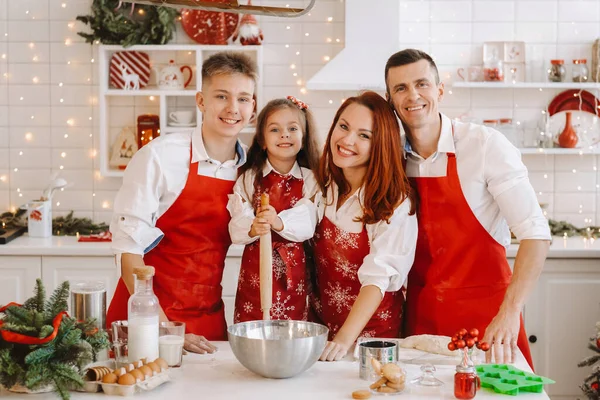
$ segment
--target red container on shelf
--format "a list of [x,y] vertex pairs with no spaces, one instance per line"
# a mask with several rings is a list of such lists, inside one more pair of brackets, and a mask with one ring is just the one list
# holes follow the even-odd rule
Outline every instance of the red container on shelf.
[[138,116],[137,121],[137,129],[138,149],[141,149],[144,145],[148,143],[152,140],[160,136],[160,127],[159,118],[157,115],[149,114],[146,114]]

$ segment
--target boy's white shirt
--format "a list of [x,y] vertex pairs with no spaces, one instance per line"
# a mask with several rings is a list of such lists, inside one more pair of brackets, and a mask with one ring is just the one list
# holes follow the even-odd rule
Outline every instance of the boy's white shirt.
[[238,139],[235,158],[222,163],[209,157],[204,145],[200,126],[192,131],[163,135],[142,147],[134,156],[128,165],[124,175],[122,186],[116,196],[110,228],[112,235],[112,248],[119,262],[121,253],[129,253],[143,255],[155,247],[165,234],[156,227],[156,221],[173,205],[185,186],[189,172],[190,158],[190,141],[192,146],[191,162],[198,162],[198,175],[208,176],[224,180],[235,181],[237,174],[237,168],[245,162],[247,147]]
[[[296,178],[303,180],[303,197],[292,207],[277,214],[282,220],[284,228],[278,234],[285,239],[295,242],[302,242],[311,238],[314,234],[316,223],[316,216],[311,198],[315,195],[317,184],[312,170],[302,167],[296,162],[288,174],[280,175],[291,175]],[[254,185],[255,173],[251,169],[238,178],[234,187],[234,193],[230,195],[227,207],[232,218],[229,224],[229,231],[233,244],[248,244],[257,240],[260,236],[250,237],[249,233],[255,214],[252,204],[252,200],[254,193]],[[271,172],[278,173],[267,160],[262,172],[265,177]]]

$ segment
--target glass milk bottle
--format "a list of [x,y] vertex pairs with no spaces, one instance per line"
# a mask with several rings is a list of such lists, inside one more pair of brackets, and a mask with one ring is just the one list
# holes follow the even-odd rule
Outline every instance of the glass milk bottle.
[[131,362],[146,358],[148,362],[153,361],[159,357],[159,302],[153,291],[152,278],[154,275],[154,268],[149,266],[135,267],[133,272],[135,277],[135,293],[129,298],[128,305],[128,360]]

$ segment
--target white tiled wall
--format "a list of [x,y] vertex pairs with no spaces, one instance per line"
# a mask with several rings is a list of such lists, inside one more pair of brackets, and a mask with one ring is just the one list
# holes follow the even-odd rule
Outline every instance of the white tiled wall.
[[[96,50],[84,42],[75,32],[88,29],[74,18],[89,11],[91,0],[0,0],[0,212],[39,196],[51,172],[59,171],[75,185],[56,196],[53,212],[58,215],[73,210],[79,215],[106,221],[110,218],[113,199],[121,179],[100,177],[94,149],[98,148],[97,89]],[[596,0],[493,0],[401,0],[401,42],[404,47],[417,47],[429,52],[435,57],[444,80],[451,83],[456,77],[456,68],[482,62],[482,42],[496,40],[522,40],[527,42],[527,58],[543,57],[546,65],[550,58],[590,58],[592,41],[600,36],[600,2]],[[327,56],[333,58],[344,46],[344,2],[339,0],[319,0],[310,15],[294,19],[260,17],[259,21],[265,35],[264,50],[265,99],[293,94],[311,103],[322,134],[326,133],[336,108],[350,92],[304,92],[303,85],[326,61]],[[530,155],[523,157],[530,170],[531,180],[542,202],[548,204],[548,215],[556,219],[566,219],[580,226],[600,223],[600,175],[597,170],[600,155],[564,156]],[[445,98],[441,109],[452,117],[468,115],[477,119],[506,117],[521,121],[534,121],[558,90],[479,90],[453,89]],[[309,0],[272,1],[262,0],[262,4],[275,5],[305,6]],[[183,31],[178,30],[174,43],[191,43]],[[364,30],[378,21],[364,21]]]

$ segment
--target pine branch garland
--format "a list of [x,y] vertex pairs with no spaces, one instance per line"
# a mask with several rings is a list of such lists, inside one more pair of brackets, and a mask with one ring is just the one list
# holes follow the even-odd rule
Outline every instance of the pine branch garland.
[[[0,384],[9,388],[17,384],[25,385],[30,390],[52,385],[59,396],[64,400],[70,399],[69,390],[82,387],[83,383],[82,375],[85,367],[94,360],[101,349],[108,348],[108,336],[104,330],[92,329],[94,321],[78,322],[66,314],[61,320],[55,337],[48,342],[37,345],[27,345],[5,341],[0,335]],[[43,294],[43,284],[38,279],[35,296],[26,302],[29,308],[14,306],[8,307],[2,317],[3,324],[0,329],[23,334],[37,338],[46,338],[54,332],[53,321],[57,314],[67,309],[67,301],[69,294],[69,285],[66,281],[54,291],[49,300],[45,301]]]
[[165,44],[172,39],[175,29],[175,21],[180,12],[172,8],[143,5],[135,5],[134,13],[130,15],[130,8],[126,6],[119,9],[120,0],[93,0],[90,15],[77,16],[77,20],[89,25],[92,33],[78,32],[81,37],[85,38],[87,43],[93,43],[98,41],[104,44],[117,44],[126,47],[137,44]]
[[68,304],[67,300],[69,295],[69,290],[70,286],[68,281],[64,281],[54,292],[51,296],[45,307],[46,313],[46,317],[49,319],[63,311],[68,311]]
[[4,312],[5,316],[4,321],[5,324],[13,323],[13,324],[29,326],[33,324],[33,315],[23,308],[15,306],[9,306]]
[[26,300],[23,306],[24,309],[37,311],[42,314],[45,310],[45,299],[46,295],[45,290],[40,280],[36,280],[35,295],[32,297]]
[[[71,211],[65,216],[53,217],[52,228],[53,235],[60,236],[76,236],[77,234],[84,235],[96,234],[108,231],[109,227],[106,223],[94,223],[90,218],[78,218],[73,216],[75,212]],[[0,216],[0,226],[10,229],[27,226],[26,214],[22,210],[18,210],[17,213],[6,212]]]

